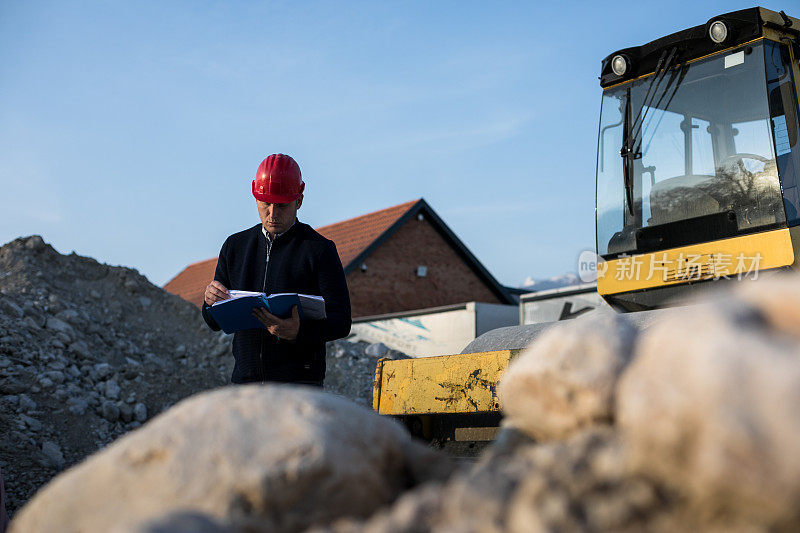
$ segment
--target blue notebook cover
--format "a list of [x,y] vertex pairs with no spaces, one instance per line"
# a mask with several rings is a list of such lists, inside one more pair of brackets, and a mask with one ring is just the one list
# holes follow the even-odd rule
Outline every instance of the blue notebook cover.
[[[265,329],[264,325],[252,315],[253,308],[261,307],[265,308],[271,313],[281,318],[287,318],[291,316],[291,310],[293,306],[297,305],[301,320],[307,315],[311,318],[325,318],[324,302],[323,298],[293,293],[283,293],[267,296],[262,293],[247,293],[249,294],[235,297],[215,303],[208,311],[220,327],[228,334],[241,330],[250,329]],[[230,291],[232,295],[238,291]]]

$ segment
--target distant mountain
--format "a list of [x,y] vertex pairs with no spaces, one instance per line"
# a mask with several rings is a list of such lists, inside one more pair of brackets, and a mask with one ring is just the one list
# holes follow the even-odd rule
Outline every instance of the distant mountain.
[[569,272],[565,274],[547,279],[536,279],[529,277],[527,277],[520,288],[528,290],[532,292],[552,289],[580,284],[582,283],[577,274]]

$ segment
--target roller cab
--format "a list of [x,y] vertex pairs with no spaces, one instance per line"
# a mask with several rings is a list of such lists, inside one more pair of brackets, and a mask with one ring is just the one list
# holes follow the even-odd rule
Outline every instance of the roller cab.
[[706,24],[685,30],[647,44],[614,52],[603,60],[600,80],[603,91],[598,139],[596,215],[597,254],[602,258],[598,266],[598,293],[617,309],[631,311],[661,307],[670,299],[714,281],[734,280],[796,267],[800,246],[800,147],[798,143],[798,50],[800,21],[780,13],[754,8],[713,17]]

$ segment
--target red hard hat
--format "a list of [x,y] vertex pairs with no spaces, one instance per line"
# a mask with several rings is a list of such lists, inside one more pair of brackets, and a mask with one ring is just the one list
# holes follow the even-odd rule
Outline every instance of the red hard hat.
[[282,154],[273,154],[264,159],[259,166],[255,179],[252,183],[252,193],[257,200],[269,203],[288,203],[298,199],[303,192],[305,184],[302,180],[300,168],[292,157]]

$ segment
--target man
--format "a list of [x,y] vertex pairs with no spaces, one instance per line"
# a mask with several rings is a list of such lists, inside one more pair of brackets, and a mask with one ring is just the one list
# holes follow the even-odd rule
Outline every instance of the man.
[[221,329],[207,311],[213,303],[230,297],[228,289],[264,292],[268,294],[289,292],[319,295],[325,299],[326,319],[320,320],[301,319],[295,306],[291,317],[283,319],[271,314],[264,309],[254,309],[254,314],[266,328],[239,331],[234,334],[233,351],[235,362],[231,379],[232,383],[269,382],[290,382],[322,386],[325,375],[325,342],[346,336],[350,330],[351,323],[349,295],[342,266],[334,243],[320,235],[309,226],[297,220],[296,213],[302,204],[304,187],[299,166],[290,156],[275,153],[263,160],[252,183],[252,192],[255,198],[261,223],[228,237],[221,249],[213,281],[206,288],[202,316],[210,328],[216,331]]

